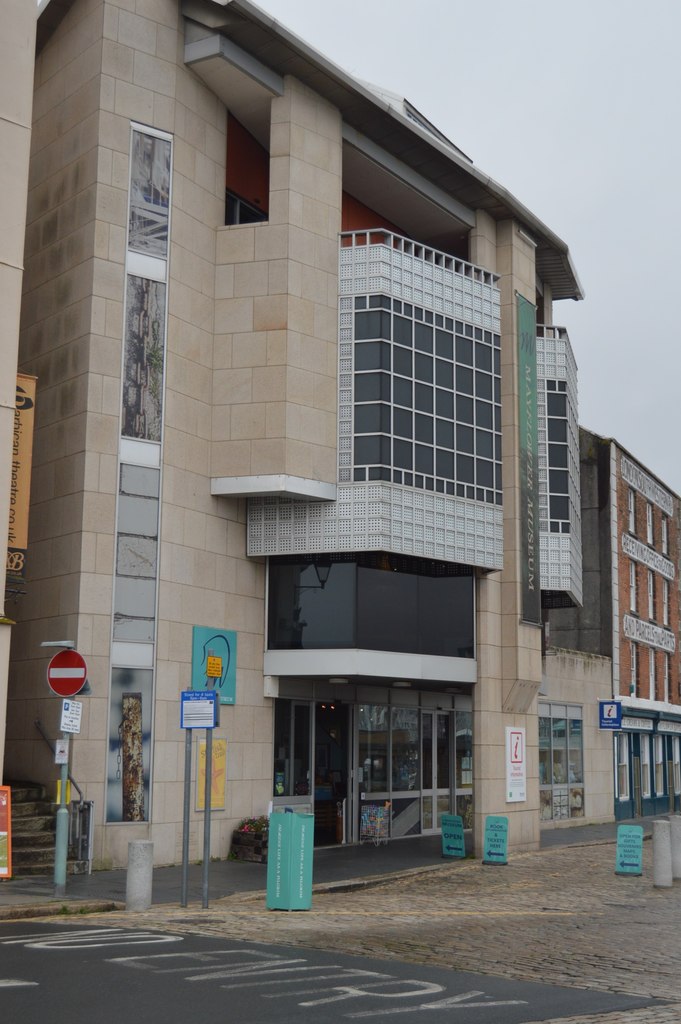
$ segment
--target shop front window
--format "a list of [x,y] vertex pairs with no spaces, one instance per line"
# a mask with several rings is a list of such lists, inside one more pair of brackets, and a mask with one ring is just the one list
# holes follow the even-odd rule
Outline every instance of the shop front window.
[[658,735],[654,737],[655,760],[655,790],[656,796],[660,796],[664,795],[665,786],[664,777],[665,772],[664,751],[664,736]]
[[279,699],[275,702],[274,727],[274,764],[273,797],[304,797],[310,795],[310,707],[308,703]]
[[389,708],[383,705],[365,704],[359,708],[359,764],[361,775],[361,787],[365,793],[388,793],[388,773]]
[[581,706],[539,704],[538,728],[540,803],[540,821],[546,821],[584,817],[583,727]]
[[641,790],[643,798],[649,798],[651,795],[651,775],[650,752],[650,746],[649,737],[645,735],[641,735],[640,744],[641,742],[641,754],[640,758],[641,770]]
[[455,774],[456,814],[462,817],[464,828],[472,828],[473,806],[473,757],[472,713],[467,711],[457,711],[455,719],[456,740],[455,745]]
[[617,744],[617,766],[618,796],[620,800],[628,800],[630,796],[629,773],[629,736],[625,733],[623,734],[618,734],[616,738]]

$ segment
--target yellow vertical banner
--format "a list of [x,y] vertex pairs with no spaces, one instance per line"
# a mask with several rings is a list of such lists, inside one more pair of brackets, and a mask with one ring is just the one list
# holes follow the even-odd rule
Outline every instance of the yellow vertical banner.
[[36,389],[36,377],[19,374],[17,378],[12,447],[9,526],[6,571],[8,582],[23,582],[25,575],[27,546],[34,423],[34,412]]
[[[227,739],[212,739],[211,802],[211,810],[225,809]],[[206,740],[200,740],[198,746],[198,763],[196,793],[196,810],[205,810]]]

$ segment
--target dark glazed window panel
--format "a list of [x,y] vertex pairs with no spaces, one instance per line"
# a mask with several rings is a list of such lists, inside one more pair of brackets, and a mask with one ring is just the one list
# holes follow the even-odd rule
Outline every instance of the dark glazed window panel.
[[436,474],[448,480],[453,480],[454,476],[454,457],[452,452],[443,451],[438,449],[436,452]]
[[457,451],[464,453],[474,454],[474,431],[472,427],[457,424],[456,431],[456,445]]
[[454,413],[454,399],[452,393],[438,389],[436,392],[436,409],[437,415],[448,418],[453,419]]
[[393,316],[393,341],[400,346],[412,347],[412,320],[399,316]]
[[427,474],[433,474],[433,450],[432,448],[417,444],[415,447],[415,468],[417,472]]
[[367,296],[359,296],[355,298],[354,306],[356,310],[363,310],[367,308]]
[[476,430],[476,455],[492,459],[494,456],[493,436],[490,432],[482,430]]
[[547,393],[547,412],[549,416],[556,416],[565,418],[567,414],[566,401],[566,394]]
[[418,322],[414,326],[414,342],[415,348],[423,352],[433,353],[433,328]]
[[422,384],[415,384],[415,409],[422,412],[433,413],[433,388]]
[[395,435],[406,438],[412,438],[413,434],[412,413],[406,410],[395,408],[393,411],[393,431]]
[[432,417],[416,414],[415,417],[415,439],[422,442],[428,442],[432,444],[433,440],[433,421]]
[[447,359],[451,361],[453,358],[453,353],[454,339],[452,334],[441,330],[436,330],[436,336],[435,347],[437,356]]
[[480,371],[476,371],[475,375],[476,397],[484,399],[492,400],[492,375]]
[[356,374],[354,379],[355,387],[355,401],[361,402],[366,401],[390,401],[390,376],[384,373],[365,373],[361,374]]
[[497,376],[495,379],[494,377],[493,391],[494,399],[495,403],[500,404],[501,400],[500,385],[500,380]]
[[471,340],[457,335],[456,340],[456,359],[457,363],[465,364],[469,366],[473,366],[473,344]]
[[387,295],[369,295],[369,308],[375,308],[390,309],[391,305],[391,300]]
[[369,480],[383,480],[390,481],[391,476],[390,469],[383,467],[370,467],[368,471],[368,476]]
[[495,466],[495,485],[497,490],[501,492],[502,486],[502,469],[501,465],[497,464]]
[[499,404],[495,404],[493,408],[494,408],[494,428],[497,432],[501,432],[502,426],[501,407]]
[[473,399],[467,397],[457,396],[456,403],[456,420],[460,422],[472,424],[474,421],[473,417],[474,413]]
[[549,444],[549,466],[560,468],[567,468],[568,464],[568,450],[567,445],[557,444]]
[[470,484],[474,483],[474,459],[466,455],[457,454],[456,459],[456,479],[460,482]]
[[436,443],[442,447],[452,449],[454,448],[454,430],[453,423],[445,420],[438,419],[436,422]]
[[473,581],[471,577],[423,577],[419,578],[418,597],[418,630],[421,653],[436,653],[441,656],[473,658],[474,654],[474,608]]
[[[346,648],[355,646],[355,609],[356,563],[335,562],[324,566],[322,576],[327,575],[323,590],[320,585],[320,578],[313,564],[280,564],[270,561],[269,573],[268,622],[268,649],[301,649]],[[319,556],[321,573],[324,556]]]
[[393,381],[394,404],[411,408],[413,401],[413,386],[411,381],[395,377]]
[[557,496],[551,495],[549,499],[550,517],[551,519],[560,520],[569,520],[569,501],[568,497]]
[[549,472],[549,491],[554,494],[568,494],[568,475],[567,471],[550,469]]
[[556,442],[567,442],[567,424],[565,420],[559,419],[554,419],[548,418],[548,440]]
[[497,349],[493,349],[493,362],[494,372],[496,375],[500,375],[500,351]]
[[393,369],[395,373],[411,378],[413,373],[412,364],[412,354],[410,350],[394,347],[393,350]]
[[477,400],[475,404],[476,406],[476,426],[491,430],[493,426],[493,406],[488,402]]
[[475,347],[475,364],[477,369],[489,372],[492,372],[492,351],[490,347],[480,342],[476,342]]
[[366,312],[357,312],[355,315],[355,340],[376,339],[390,339],[390,316],[386,311],[380,310],[374,310]]
[[385,342],[369,342],[355,345],[355,370],[390,369],[390,345]]
[[357,628],[358,648],[404,652],[418,652],[417,618],[418,577],[410,574],[367,568],[360,566],[357,571]]
[[353,479],[356,481],[366,481],[366,468],[355,468],[353,472]]
[[[413,451],[411,442],[395,439],[393,442],[393,465],[398,468],[405,470],[413,470]],[[405,484],[410,484],[405,475]]]
[[456,365],[456,390],[465,394],[472,395],[473,393],[473,371],[467,368]]
[[355,433],[361,433],[390,432],[390,406],[386,404],[373,404],[369,405],[361,405],[355,406]]
[[432,357],[416,354],[414,362],[415,362],[414,373],[415,379],[432,384],[433,378],[433,361]]
[[376,464],[381,462],[381,437],[377,435],[369,435],[371,436],[356,437],[354,441],[354,462],[357,464]]
[[453,390],[453,364],[439,359],[436,362],[436,383],[441,387]]
[[494,487],[494,467],[492,462],[482,459],[476,459],[476,465],[477,483],[478,487]]

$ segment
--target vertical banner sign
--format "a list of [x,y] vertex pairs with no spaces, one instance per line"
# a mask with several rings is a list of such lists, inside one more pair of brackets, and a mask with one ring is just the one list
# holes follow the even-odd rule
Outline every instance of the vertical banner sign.
[[[211,789],[211,810],[225,809],[226,789],[225,791],[226,775],[227,739],[214,739],[212,746]],[[198,746],[198,764],[196,794],[196,810],[201,811],[205,810],[206,764],[206,740],[200,740]]]
[[234,705],[236,701],[237,634],[233,631],[199,626],[194,626],[192,640],[192,690],[213,690],[217,692],[220,704]]
[[17,379],[12,445],[9,526],[6,571],[8,583],[22,583],[25,579],[29,510],[36,384],[36,378],[18,374]]
[[10,878],[12,873],[11,854],[11,792],[10,787],[0,787],[0,878]]
[[525,728],[506,727],[506,802],[522,802],[527,799],[526,788],[526,761]]
[[538,422],[537,399],[536,332],[536,312],[534,304],[517,294],[518,352],[520,495],[521,551],[522,572],[521,587],[521,617],[524,622],[541,624],[540,582],[539,577],[539,505],[538,482]]

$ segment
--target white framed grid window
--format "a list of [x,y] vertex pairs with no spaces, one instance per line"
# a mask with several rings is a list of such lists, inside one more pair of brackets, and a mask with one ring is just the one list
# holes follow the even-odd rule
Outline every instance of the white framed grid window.
[[633,489],[629,487],[628,494],[628,529],[630,533],[635,534],[636,532],[636,508],[635,493]]
[[655,735],[654,740],[655,764],[655,792],[658,797],[664,795],[665,787],[665,755],[664,751],[665,745],[665,738],[661,735]]
[[669,625],[669,583],[666,579],[662,579],[662,621],[664,625]]
[[652,546],[654,543],[654,526],[653,505],[649,501],[646,506],[646,535],[647,543]]
[[648,619],[655,620],[655,574],[650,570],[648,570],[647,580],[648,600]]
[[637,576],[636,565],[634,561],[630,561],[629,566],[629,605],[631,611],[636,612],[637,610]]
[[668,554],[669,546],[669,534],[668,519],[666,515],[662,515],[661,520],[661,549],[663,554]]
[[625,733],[618,733],[616,737],[617,785],[617,793],[618,799],[623,800],[629,799],[630,792],[629,779],[629,736]]
[[636,643],[632,641],[630,644],[630,695],[635,696],[637,692],[638,666],[638,648]]
[[681,737],[677,736],[673,736],[673,769],[674,791],[676,795],[681,794]]
[[649,648],[649,697],[650,701],[655,700],[656,694],[656,660],[655,651],[653,648]]
[[645,734],[641,734],[640,739],[640,759],[641,781],[641,791],[642,797],[647,798],[651,797],[651,774],[650,751],[650,737]]

